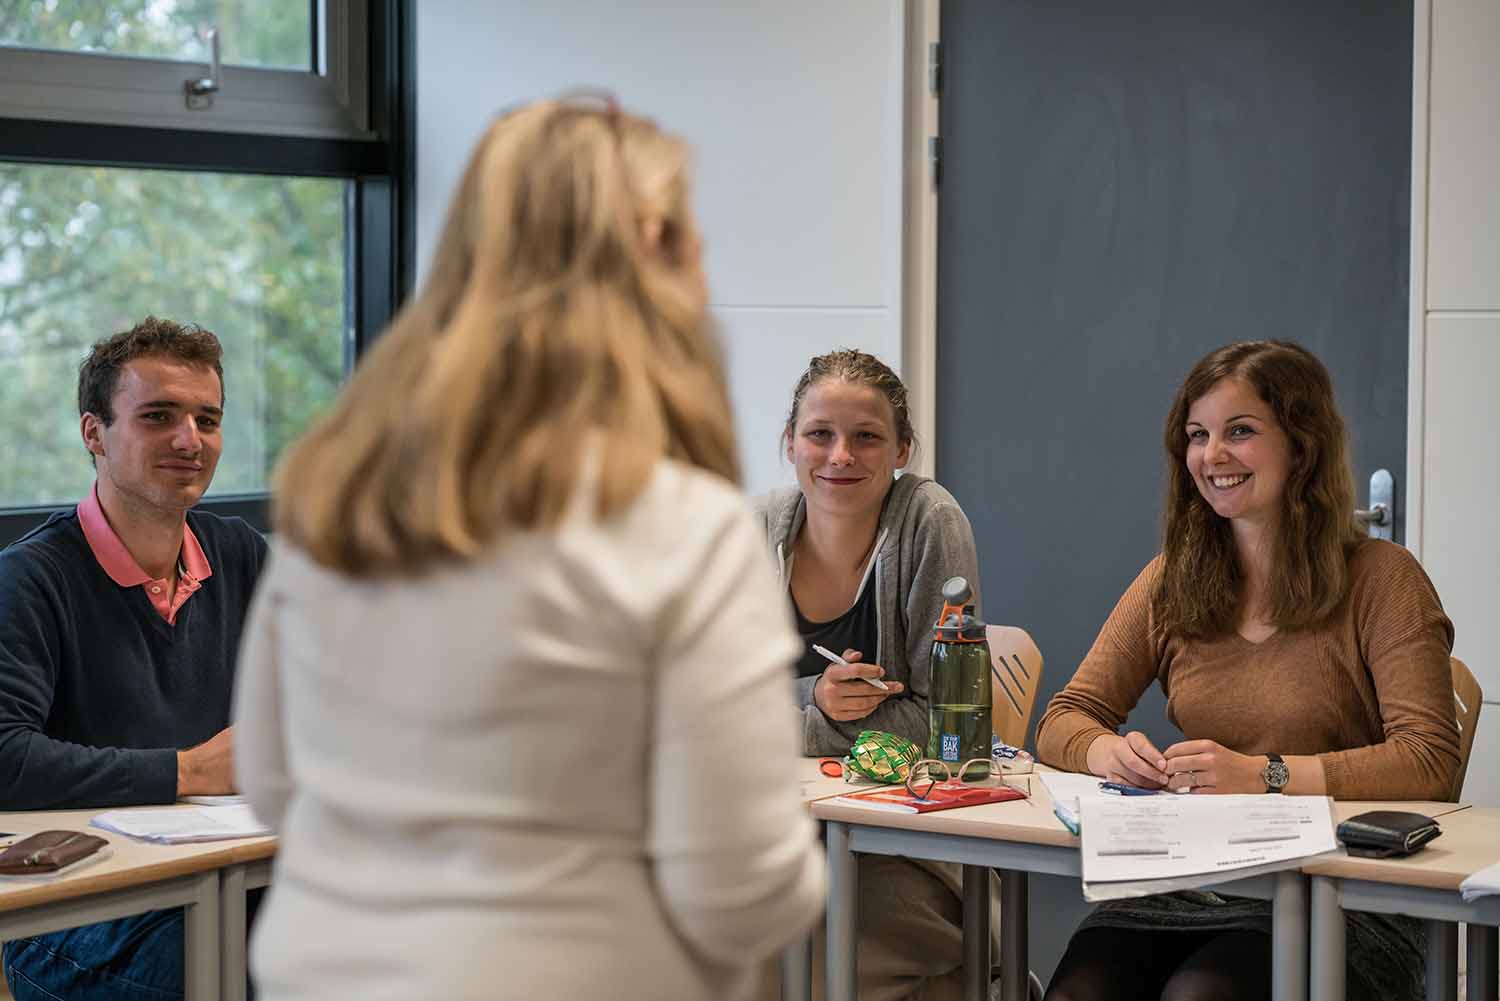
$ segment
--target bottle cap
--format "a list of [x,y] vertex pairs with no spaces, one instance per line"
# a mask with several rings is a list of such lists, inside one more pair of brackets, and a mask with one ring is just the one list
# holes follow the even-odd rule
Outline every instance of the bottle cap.
[[973,616],[974,606],[968,603],[973,594],[970,585],[963,576],[955,576],[948,579],[942,587],[944,605],[935,629],[935,640],[943,642],[976,643],[986,640],[985,624]]
[[972,589],[966,579],[961,576],[953,576],[946,580],[942,588],[942,595],[946,605],[961,606],[968,604],[972,594]]

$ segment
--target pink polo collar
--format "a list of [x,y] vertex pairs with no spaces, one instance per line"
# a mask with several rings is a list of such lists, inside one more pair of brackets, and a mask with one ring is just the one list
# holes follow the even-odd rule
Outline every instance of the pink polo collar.
[[179,559],[179,578],[175,593],[169,601],[167,594],[168,580],[154,579],[140,567],[108,522],[98,500],[96,483],[77,507],[77,513],[87,542],[99,565],[116,584],[122,587],[142,586],[155,608],[169,624],[174,622],[177,611],[213,572],[204,552],[190,526],[184,523],[184,537]]

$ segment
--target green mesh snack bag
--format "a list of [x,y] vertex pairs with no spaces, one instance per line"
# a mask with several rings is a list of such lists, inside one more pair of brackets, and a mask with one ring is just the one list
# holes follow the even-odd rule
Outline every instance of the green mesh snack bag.
[[874,730],[864,730],[857,737],[843,762],[848,770],[878,782],[889,784],[901,784],[905,782],[911,767],[922,756],[913,742],[895,734]]

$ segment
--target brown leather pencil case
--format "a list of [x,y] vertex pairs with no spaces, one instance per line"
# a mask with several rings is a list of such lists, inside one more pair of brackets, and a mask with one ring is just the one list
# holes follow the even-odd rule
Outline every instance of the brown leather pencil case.
[[103,838],[70,830],[47,830],[28,836],[0,852],[0,875],[21,875],[54,872],[95,853],[109,843]]

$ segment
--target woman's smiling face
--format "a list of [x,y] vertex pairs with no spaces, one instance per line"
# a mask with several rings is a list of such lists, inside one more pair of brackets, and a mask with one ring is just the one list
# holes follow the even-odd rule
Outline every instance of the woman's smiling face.
[[798,483],[809,505],[832,515],[863,514],[882,505],[896,472],[908,462],[910,446],[898,440],[894,410],[885,396],[874,387],[830,377],[809,387],[799,404],[793,432],[787,444],[787,456],[796,469]]
[[1286,484],[1292,467],[1291,443],[1269,407],[1245,381],[1226,377],[1190,406],[1184,432],[1189,440],[1184,461],[1201,495],[1220,517],[1266,526],[1275,524],[1283,508]]

